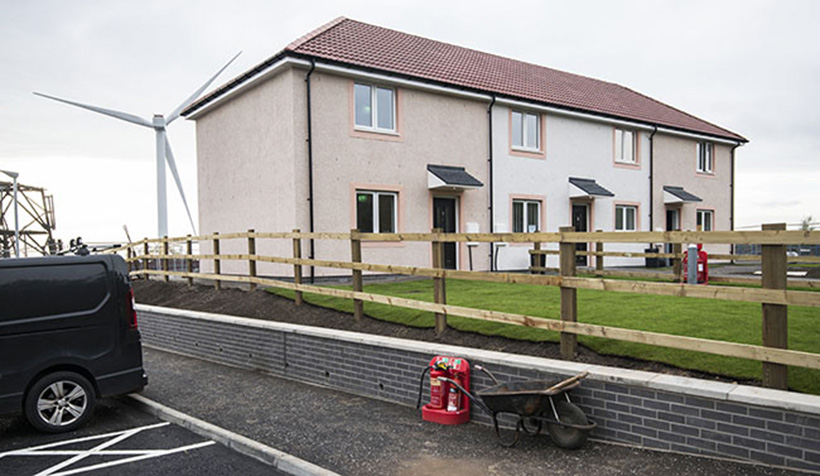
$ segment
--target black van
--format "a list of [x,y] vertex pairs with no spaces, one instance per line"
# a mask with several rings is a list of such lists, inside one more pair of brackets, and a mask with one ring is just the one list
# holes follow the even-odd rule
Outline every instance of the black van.
[[47,432],[72,431],[90,418],[97,399],[141,390],[147,382],[142,363],[142,354],[132,289],[125,260],[115,255],[67,256],[15,259],[0,259],[0,414],[23,413],[34,427]]

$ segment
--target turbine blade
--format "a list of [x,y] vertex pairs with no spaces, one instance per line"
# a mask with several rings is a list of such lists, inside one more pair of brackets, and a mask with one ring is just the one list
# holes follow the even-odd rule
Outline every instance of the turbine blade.
[[214,75],[174,110],[166,117],[166,124],[169,124],[179,117],[182,110],[183,110],[193,103],[202,93],[242,52],[240,51],[230,60]]
[[118,111],[98,107],[80,103],[36,92],[33,93],[33,94],[46,98],[71,105],[116,118],[128,122],[147,127],[153,128],[153,123],[143,118],[130,114]]
[[166,152],[165,157],[180,194],[191,225],[194,235],[197,234],[196,230],[183,188],[181,180],[178,172],[176,166],[171,147],[166,133],[165,142],[165,150]]

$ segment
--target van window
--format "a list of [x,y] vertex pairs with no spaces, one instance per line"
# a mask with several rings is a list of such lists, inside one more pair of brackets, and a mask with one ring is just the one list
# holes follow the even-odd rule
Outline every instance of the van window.
[[22,319],[81,313],[95,309],[105,300],[109,293],[106,280],[106,268],[102,263],[76,264],[69,265],[57,265],[31,266],[16,268],[5,268],[0,271],[0,323]]

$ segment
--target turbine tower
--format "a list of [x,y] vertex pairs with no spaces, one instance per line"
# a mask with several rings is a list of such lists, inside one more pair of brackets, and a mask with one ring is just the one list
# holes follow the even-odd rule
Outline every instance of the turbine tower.
[[154,115],[151,121],[138,116],[127,113],[76,102],[36,92],[34,94],[43,97],[82,108],[131,123],[154,129],[156,138],[157,213],[158,221],[158,237],[166,236],[168,232],[166,185],[165,167],[166,161],[174,179],[186,210],[194,235],[196,230],[168,139],[166,130],[169,125],[180,116],[181,111],[192,104],[210,85],[241,53],[240,51],[231,59],[205,83],[192,94],[166,117],[160,114]]

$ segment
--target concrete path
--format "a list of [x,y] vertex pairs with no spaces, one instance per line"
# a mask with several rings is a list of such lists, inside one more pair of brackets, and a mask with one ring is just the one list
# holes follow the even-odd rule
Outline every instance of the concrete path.
[[632,474],[661,474],[665,476],[710,474],[755,475],[796,475],[801,473],[703,458],[629,448],[591,441],[581,450],[569,451],[556,448],[546,436],[524,438],[514,449],[499,447],[490,428],[474,424],[449,427],[423,422],[415,409],[325,389],[146,348],[144,362],[151,381],[143,394],[147,398],[343,475],[394,475],[398,476],[444,474],[450,476],[576,474],[587,476]]

